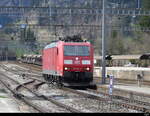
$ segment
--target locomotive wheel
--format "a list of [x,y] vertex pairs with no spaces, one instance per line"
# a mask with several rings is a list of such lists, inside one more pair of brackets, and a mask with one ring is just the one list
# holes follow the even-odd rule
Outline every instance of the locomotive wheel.
[[50,86],[51,85],[59,88],[62,88],[63,86],[62,80],[61,77],[57,76],[55,76],[43,74],[44,80],[48,82]]
[[62,82],[61,77],[58,77],[57,80],[57,84],[58,88],[62,88],[63,86]]
[[57,83],[57,87],[60,88],[64,87],[63,86],[63,84],[61,83]]

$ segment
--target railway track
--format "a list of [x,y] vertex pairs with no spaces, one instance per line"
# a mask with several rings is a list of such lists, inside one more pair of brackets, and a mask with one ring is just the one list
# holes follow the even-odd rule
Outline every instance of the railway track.
[[[32,83],[36,81],[34,80],[28,82],[22,83],[22,84],[15,80],[10,77],[7,77],[9,76],[3,74],[3,76],[6,80],[6,78],[16,83],[17,84],[19,85],[15,88],[13,90],[6,81],[5,83],[1,78],[0,82],[8,89],[12,92],[14,96],[18,96],[16,97],[20,99],[23,101],[34,108],[34,109],[38,110],[38,111],[43,113],[46,112],[51,112],[47,109],[48,110],[43,110],[46,109],[38,106],[37,106],[25,98],[25,95],[23,95],[19,92],[18,91],[21,87],[27,90],[33,94],[37,97],[39,97],[41,99],[46,100],[56,105],[69,111],[70,112],[74,113],[78,113],[82,112],[78,110],[66,105],[61,103],[62,102],[59,102],[52,98],[48,97],[44,95],[42,95],[38,93],[27,87],[26,87],[27,85]],[[36,86],[35,88],[37,88]]]
[[41,73],[42,69],[42,66],[30,64],[25,63],[21,62],[14,62],[14,64],[22,66],[32,70],[40,71]]
[[[132,85],[137,85],[138,83],[139,82],[134,80],[122,79],[116,78],[114,83],[116,84],[125,85],[123,84]],[[33,70],[35,70],[39,72],[40,71],[41,73],[42,69],[41,66],[30,64],[22,63],[16,62],[18,63],[14,63],[20,65],[27,68],[29,67]],[[150,86],[150,82],[148,81],[144,81],[140,82],[141,86]],[[101,81],[100,77],[98,77],[94,76],[94,82],[99,83]]]
[[[147,103],[140,101],[134,100],[134,102],[131,102],[131,100],[127,98],[123,97],[115,96],[108,96],[110,95],[103,93],[101,93],[100,92],[101,96],[99,96],[87,93],[88,92],[83,92],[67,88],[64,88],[63,86],[62,90],[68,91],[74,93],[84,96],[84,97],[97,100],[102,101],[109,104],[111,101],[111,104],[113,104],[126,108],[135,110],[143,112],[145,112],[149,111],[149,107],[146,106],[149,106],[149,103]],[[37,80],[42,82],[42,80],[39,79]],[[35,77],[34,79],[36,79]]]
[[[117,78],[116,78],[114,83],[116,84],[123,85],[125,84],[130,85],[138,85],[138,81],[134,80],[123,79]],[[20,65],[24,67],[29,68],[30,66],[30,70],[34,70],[38,72],[40,71],[41,72],[42,71],[42,67],[37,65],[29,64],[24,63],[14,62],[14,64]],[[142,86],[150,86],[150,82],[148,81],[141,81],[140,84]],[[101,82],[101,78],[99,77],[94,76],[94,82],[98,83]],[[109,83],[108,80],[107,83]]]
[[[113,103],[111,104],[114,104],[125,107],[126,108],[127,108],[140,111],[144,112],[148,112],[150,108],[150,103],[145,102],[137,100],[131,100],[128,98],[120,96],[114,95],[110,96],[109,94],[101,92],[97,92],[98,91],[87,89],[91,92],[92,90],[93,94],[87,92],[83,92],[77,91],[67,88],[63,88],[63,89],[71,92],[76,93],[89,98],[95,99],[100,101],[111,102]],[[97,95],[95,95],[95,93],[97,93]],[[100,96],[98,96],[99,93]]]
[[[88,89],[88,91],[94,92],[95,93],[100,94],[104,96],[107,96],[108,98],[112,97],[110,98],[113,99],[114,99],[118,101],[122,101],[136,105],[137,106],[142,106],[140,107],[139,108],[139,110],[146,112],[144,111],[148,111],[149,108],[150,110],[150,103],[148,102],[146,102],[142,101],[129,98],[117,95],[112,95],[110,96],[108,93],[103,92],[95,90]],[[136,109],[137,108],[138,109],[138,107],[134,108]],[[143,107],[147,107],[147,109],[145,108]],[[127,105],[126,105],[127,107],[129,106]]]
[[[37,111],[41,113],[44,113],[48,111],[44,109],[39,107],[39,106],[36,105],[31,102],[23,96],[22,95],[18,93],[10,87],[8,83],[7,83],[1,79],[0,78],[0,82],[11,92],[14,96],[28,105],[33,108]],[[1,76],[2,76],[2,75],[1,74]],[[4,77],[5,77],[5,76],[4,75]]]
[[[113,92],[114,96],[122,97],[123,96],[118,96],[118,93],[120,95],[124,94],[122,95],[127,96],[127,98],[131,99],[131,101],[137,100],[136,99],[136,97],[140,97],[142,99],[137,101],[143,101],[143,104],[148,104],[150,107],[150,102],[149,101],[150,95],[145,93],[134,92],[126,90],[122,90],[114,88],[116,89],[112,90],[115,92]],[[108,87],[106,87],[100,86],[99,88],[98,86],[98,91],[104,91],[104,93],[108,93],[109,89],[108,91]],[[148,98],[148,100],[144,100],[147,98]]]

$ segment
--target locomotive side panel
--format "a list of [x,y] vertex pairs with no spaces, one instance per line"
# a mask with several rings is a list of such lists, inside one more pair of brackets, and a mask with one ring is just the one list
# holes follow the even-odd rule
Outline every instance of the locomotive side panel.
[[62,76],[63,76],[64,72],[63,71],[64,68],[63,63],[64,59],[63,52],[63,43],[62,42],[58,42],[57,51],[57,70],[59,75]]
[[56,52],[57,48],[47,48],[49,49],[45,49],[43,53],[43,73],[45,74],[56,75],[57,69],[56,70],[57,61],[57,57]]
[[61,60],[62,62],[61,58],[62,59],[61,53],[59,49],[60,48],[61,50],[61,46],[57,47],[57,45],[54,46],[50,45],[50,47],[45,49],[44,48],[43,55],[43,73],[46,74],[58,76],[62,75],[62,71],[63,73],[62,68],[63,70],[62,66],[63,67],[60,63],[62,63]]
[[48,74],[47,69],[48,71],[49,66],[48,68],[49,61],[50,62],[48,58],[47,60],[48,56],[49,52],[48,54],[49,51],[45,49],[44,51],[43,49],[43,54],[42,58],[43,60],[42,65],[42,69],[44,74]]

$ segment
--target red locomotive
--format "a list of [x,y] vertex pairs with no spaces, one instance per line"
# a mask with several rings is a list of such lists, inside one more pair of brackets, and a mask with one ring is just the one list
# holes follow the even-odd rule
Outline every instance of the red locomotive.
[[57,42],[53,42],[45,47],[43,51],[42,58],[42,65],[43,75],[45,79],[49,81],[54,82],[60,83],[67,86],[88,86],[93,85],[93,49],[92,45],[88,42],[81,41],[77,42],[61,41],[55,41]]

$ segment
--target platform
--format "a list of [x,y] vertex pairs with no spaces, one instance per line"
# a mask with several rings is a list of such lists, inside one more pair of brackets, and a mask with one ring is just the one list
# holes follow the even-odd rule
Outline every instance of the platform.
[[[150,72],[150,68],[134,67],[106,67],[106,75],[112,75],[116,78],[121,79],[133,80],[137,81],[137,76],[140,75],[142,76],[143,80],[143,81],[147,81],[150,82],[150,77],[149,79]],[[94,67],[94,76],[99,77],[101,76],[102,72],[101,73],[102,69],[101,67]]]
[[2,93],[0,93],[0,113],[20,113],[19,107],[18,106],[15,101],[6,94]]
[[[143,86],[140,87],[136,85],[114,85],[113,89],[116,90],[116,89],[119,90],[124,91],[133,92],[141,94],[145,94],[150,96],[150,87],[141,87]],[[109,89],[109,85],[108,84],[106,85],[98,85],[96,86],[101,87]]]

